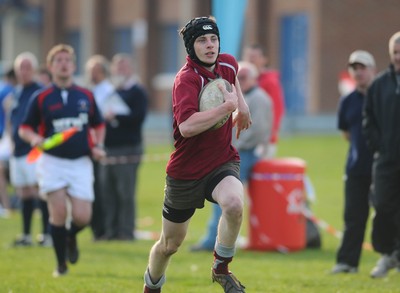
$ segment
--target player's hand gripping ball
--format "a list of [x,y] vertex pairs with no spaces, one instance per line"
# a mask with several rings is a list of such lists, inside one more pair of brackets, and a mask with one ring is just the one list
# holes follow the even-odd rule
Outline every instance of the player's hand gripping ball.
[[[218,78],[206,84],[203,88],[199,95],[199,111],[202,112],[216,107],[224,103],[224,98],[223,94],[219,88],[217,84],[224,84],[227,91],[232,92],[232,88],[230,83],[226,79]],[[223,126],[229,118],[231,114],[227,115],[221,120],[217,123],[211,128],[212,130],[217,129]]]

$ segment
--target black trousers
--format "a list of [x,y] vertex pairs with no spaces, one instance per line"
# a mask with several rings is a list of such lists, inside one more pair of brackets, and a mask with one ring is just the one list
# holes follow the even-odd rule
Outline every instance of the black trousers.
[[373,171],[373,191],[372,202],[375,209],[375,216],[373,222],[372,239],[372,243],[375,251],[384,254],[391,254],[394,250],[399,249],[400,229],[400,161],[382,156],[375,161],[374,160]]
[[103,196],[101,195],[102,189],[100,184],[99,171],[100,167],[98,161],[93,161],[94,175],[95,180],[94,183],[94,200],[92,206],[92,216],[90,225],[92,230],[93,236],[96,239],[101,239],[104,235],[105,231],[104,216],[102,198]]
[[337,263],[344,263],[356,267],[358,267],[362,250],[362,246],[364,239],[366,225],[368,218],[370,206],[370,196],[371,176],[355,176],[349,175],[345,180],[345,195],[344,218],[344,222],[345,226],[342,241],[337,253]]

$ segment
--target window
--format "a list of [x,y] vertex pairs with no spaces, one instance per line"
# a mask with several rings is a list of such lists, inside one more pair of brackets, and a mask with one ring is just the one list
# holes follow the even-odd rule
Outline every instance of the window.
[[123,27],[119,28],[115,28],[113,31],[112,38],[112,46],[113,46],[112,50],[114,54],[117,53],[123,53],[132,54],[133,52],[132,39],[132,35],[133,33],[131,27]]
[[178,44],[179,40],[178,29],[179,28],[177,24],[170,24],[168,25],[164,25],[161,30],[162,30],[161,35],[162,36],[161,43],[162,41],[160,48],[162,48],[162,52],[163,56],[160,61],[161,61],[160,71],[164,73],[176,73],[178,69]]
[[85,60],[80,60],[82,59],[81,52],[80,47],[81,49],[81,34],[79,30],[72,30],[66,33],[66,43],[74,48],[76,56],[76,64],[77,68],[75,74],[81,74],[83,69],[82,66],[82,62],[85,62]]
[[295,114],[306,114],[307,106],[309,92],[308,73],[309,68],[308,57],[309,18],[307,14],[301,14],[303,13],[284,16],[281,20],[281,68],[282,82],[284,90],[286,107],[288,113]]

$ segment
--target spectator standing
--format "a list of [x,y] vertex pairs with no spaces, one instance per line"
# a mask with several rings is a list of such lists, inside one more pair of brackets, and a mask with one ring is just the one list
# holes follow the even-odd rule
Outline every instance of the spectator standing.
[[[104,106],[108,98],[115,94],[115,89],[109,78],[110,76],[110,65],[108,60],[103,55],[95,55],[90,57],[86,64],[86,72],[90,81],[91,89],[94,95],[96,103],[102,115],[104,116]],[[102,199],[104,196],[99,175],[100,169],[99,161],[93,160],[95,182],[94,180],[94,195],[95,199],[93,203],[93,213],[91,221],[91,227],[94,239],[95,240],[102,240],[105,236],[105,227],[104,220],[105,214],[103,209],[107,210],[107,207],[103,207]],[[107,178],[103,179],[107,181]]]
[[277,152],[277,145],[279,138],[279,133],[285,112],[284,92],[281,84],[280,75],[278,71],[269,67],[269,60],[262,47],[256,44],[245,48],[243,52],[243,60],[254,64],[257,68],[259,72],[259,79],[258,77],[259,86],[266,91],[271,98],[273,107],[273,125],[271,138],[267,146],[267,150],[264,156],[268,158],[275,157]]
[[[57,261],[57,266],[53,274],[54,278],[64,275],[68,272],[66,258],[72,264],[77,263],[79,256],[79,251],[77,241],[77,235],[90,221],[92,212],[93,190],[93,169],[90,154],[95,159],[100,159],[106,155],[102,146],[104,138],[104,124],[91,92],[74,84],[73,80],[76,58],[73,48],[64,44],[60,44],[53,47],[47,55],[47,65],[53,77],[53,85],[35,94],[27,110],[27,114],[19,129],[20,137],[34,146],[40,146],[45,138],[75,126],[79,130],[67,141],[57,147],[44,151],[39,159],[37,168],[40,192],[47,200],[50,213],[51,232]],[[97,144],[94,146],[89,132],[92,128]],[[69,217],[67,205],[69,201],[71,217]],[[71,218],[71,223],[66,222]]]
[[148,98],[146,90],[140,83],[134,71],[133,60],[129,54],[117,54],[112,58],[111,69],[116,89],[116,93],[104,99],[105,106],[103,110],[106,123],[106,131],[105,146],[107,157],[101,163],[99,176],[104,197],[103,202],[105,229],[104,237],[108,239],[127,240],[134,240],[134,235],[136,212],[136,196],[137,174],[144,148],[142,130],[147,111]]
[[375,62],[373,57],[368,51],[358,50],[351,53],[348,62],[348,70],[350,75],[354,80],[357,88],[349,94],[340,99],[338,111],[338,127],[342,132],[345,139],[349,144],[344,180],[344,231],[342,240],[336,256],[336,265],[332,268],[331,273],[335,274],[340,273],[356,273],[358,269],[370,206],[370,192],[372,173],[372,153],[368,150],[365,139],[362,133],[362,113],[367,91],[375,76]]
[[400,143],[400,102],[400,30],[389,39],[389,54],[391,63],[387,69],[379,73],[368,90],[364,111],[363,127],[367,143],[374,155],[373,170],[373,180],[372,201],[375,211],[372,232],[372,242],[374,250],[380,253],[381,257],[370,273],[371,278],[378,278],[385,277],[389,271],[399,265],[400,225]]
[[264,148],[268,146],[272,133],[273,117],[273,111],[271,98],[269,96],[257,83],[257,79],[259,75],[257,69],[251,62],[241,61],[239,64],[239,69],[237,77],[244,96],[244,98],[249,108],[252,119],[252,126],[238,138],[233,135],[232,143],[239,153],[240,157],[240,179],[245,186],[249,180],[253,166],[261,159],[264,152]]
[[36,164],[29,164],[26,159],[28,154],[32,148],[30,144],[22,140],[18,134],[18,129],[22,122],[32,95],[42,87],[34,79],[38,67],[38,63],[36,57],[30,52],[25,52],[18,55],[14,62],[14,69],[17,77],[18,83],[10,97],[11,101],[10,123],[11,135],[13,146],[13,152],[10,161],[10,176],[11,184],[15,187],[16,193],[21,199],[21,206],[23,229],[23,235],[14,242],[14,246],[28,246],[32,245],[31,232],[31,224],[34,211],[38,201],[42,216],[42,234],[38,236],[38,240],[41,245],[51,246],[51,238],[49,235],[49,215],[46,202],[38,197],[38,193],[36,171]]

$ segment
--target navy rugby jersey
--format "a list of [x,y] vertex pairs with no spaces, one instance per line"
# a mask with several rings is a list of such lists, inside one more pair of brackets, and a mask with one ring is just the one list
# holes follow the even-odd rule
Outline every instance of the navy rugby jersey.
[[11,128],[11,135],[14,146],[13,151],[13,155],[16,157],[20,157],[28,154],[31,149],[31,146],[20,138],[18,134],[18,129],[22,122],[26,112],[30,100],[33,94],[42,87],[37,83],[33,82],[33,83],[23,86],[18,86],[14,89],[13,96],[12,107],[10,116]]
[[69,140],[54,148],[46,151],[49,154],[58,157],[72,159],[87,155],[90,155],[93,144],[89,133],[90,128],[104,127],[104,121],[94,100],[93,94],[88,90],[78,86],[73,85],[65,90],[54,85],[43,90],[35,95],[32,100],[22,124],[21,127],[37,128],[39,134],[45,138],[72,127],[76,127],[80,130],[72,136]]
[[365,97],[361,92],[356,90],[346,96],[341,98],[338,111],[338,129],[345,131],[350,133],[350,143],[347,157],[346,168],[346,175],[367,176],[371,176],[371,172],[373,157],[367,146],[365,138],[362,133],[362,110]]

